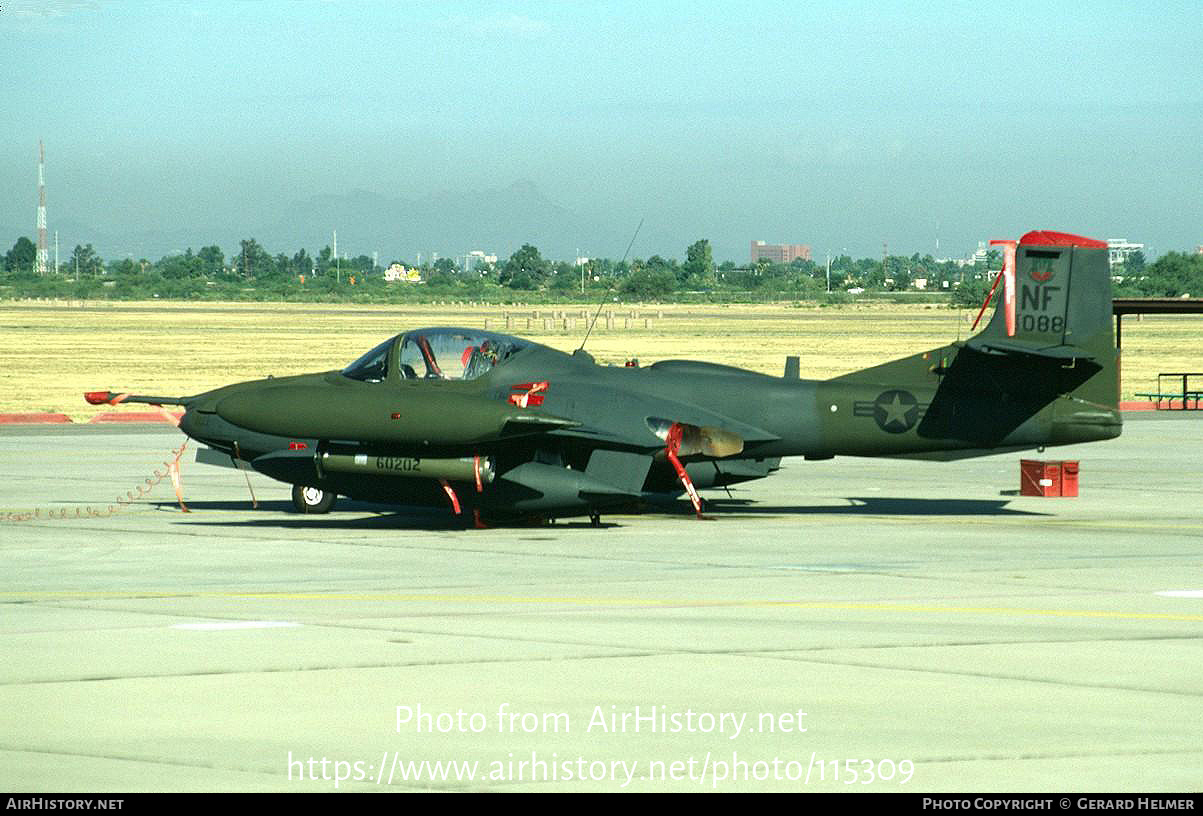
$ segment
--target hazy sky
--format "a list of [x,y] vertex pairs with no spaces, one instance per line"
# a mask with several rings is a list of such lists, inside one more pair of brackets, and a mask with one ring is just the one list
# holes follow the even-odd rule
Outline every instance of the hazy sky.
[[[366,190],[401,198],[494,188],[529,179],[553,202],[598,225],[598,235],[628,235],[642,216],[647,226],[633,254],[682,256],[689,242],[707,236],[718,258],[746,259],[749,240],[809,243],[815,250],[879,256],[883,240],[896,252],[965,253],[980,240],[1045,228],[1142,241],[1156,254],[1203,244],[1203,5],[1191,2],[888,3],[824,2],[414,2],[221,3],[0,0],[0,226],[34,233],[37,138],[46,139],[51,221],[69,219],[117,235],[155,229],[195,229],[197,247],[229,225],[271,222],[264,214],[317,194]],[[611,237],[590,253],[620,257],[626,240]],[[473,247],[436,247],[447,256]],[[17,234],[0,236],[7,250]]]

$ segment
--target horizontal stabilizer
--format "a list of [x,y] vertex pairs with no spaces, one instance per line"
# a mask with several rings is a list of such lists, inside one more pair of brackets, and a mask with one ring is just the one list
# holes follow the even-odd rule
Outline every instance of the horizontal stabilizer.
[[1086,360],[1095,360],[1097,354],[1077,346],[1065,344],[1045,345],[1017,340],[980,335],[970,339],[967,343],[969,348],[986,353],[1016,354],[1065,361],[1077,359]]
[[949,462],[992,455],[1002,455],[1031,450],[1037,446],[1029,444],[1027,445],[1005,446],[985,448],[967,448],[939,451],[928,451],[915,453],[897,454],[892,458],[921,461]]

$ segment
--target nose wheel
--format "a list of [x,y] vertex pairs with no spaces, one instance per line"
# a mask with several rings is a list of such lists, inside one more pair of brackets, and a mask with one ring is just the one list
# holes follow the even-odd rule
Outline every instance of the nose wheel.
[[300,485],[294,485],[292,489],[292,499],[295,509],[299,512],[305,514],[321,514],[328,513],[333,506],[336,498],[335,494],[315,487]]

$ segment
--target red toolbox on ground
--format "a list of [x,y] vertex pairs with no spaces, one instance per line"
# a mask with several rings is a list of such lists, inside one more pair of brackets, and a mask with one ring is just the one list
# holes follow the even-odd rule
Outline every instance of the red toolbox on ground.
[[1058,497],[1078,497],[1079,475],[1079,461],[1055,461],[1021,460],[1021,477],[1020,494],[1027,496]]

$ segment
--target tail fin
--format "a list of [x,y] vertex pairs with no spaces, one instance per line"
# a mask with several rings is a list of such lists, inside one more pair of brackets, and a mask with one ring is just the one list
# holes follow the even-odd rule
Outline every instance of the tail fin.
[[1105,242],[1057,232],[1034,231],[1007,245],[1004,292],[987,327],[968,340],[837,377],[832,381],[881,389],[882,397],[898,389],[921,406],[915,426],[916,448],[926,442],[932,450],[1018,448],[1092,441],[1117,437],[1123,427],[1118,407],[1118,357],[1112,329],[1111,281]]
[[[1118,364],[1112,325],[1111,281],[1106,242],[1058,232],[1032,231],[1007,249],[1008,268],[1004,269],[1004,297],[984,331],[967,341],[968,348],[988,354],[1012,355],[1058,362],[1062,370],[1071,371],[1081,365],[1093,372],[1064,394],[1103,408],[1114,410],[1118,407]],[[1066,387],[1081,377],[1063,375],[1057,379]]]
[[908,418],[881,429],[896,436],[906,455],[957,458],[1004,448],[1018,449],[1109,439],[1118,436],[1122,427],[1118,406],[1118,354],[1113,340],[1111,286],[1106,243],[1056,232],[1034,231],[1017,242],[1007,242],[1003,294],[987,327],[968,340],[837,377],[830,382],[861,387],[866,395],[878,394],[876,402],[863,397],[864,410],[875,416],[885,410],[879,403],[888,398],[918,407]]
[[1111,284],[1106,244],[1097,240],[1053,232],[1039,231],[1026,234],[1017,245],[1012,242],[995,242],[1008,244],[1008,268],[1004,269],[1005,288],[1003,300],[986,329],[968,342],[970,347],[987,352],[1028,354],[1062,360],[1085,359],[1099,361],[1114,354],[1111,313]]
[[1062,444],[1112,438],[1120,433],[1121,421],[1118,409],[1118,361],[1112,329],[1111,279],[1105,242],[1057,232],[1033,231],[1007,246],[1003,297],[985,330],[968,340],[949,367],[918,430],[921,434],[975,441],[986,446],[1004,444],[1004,440]]

